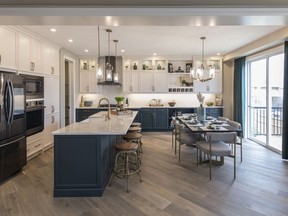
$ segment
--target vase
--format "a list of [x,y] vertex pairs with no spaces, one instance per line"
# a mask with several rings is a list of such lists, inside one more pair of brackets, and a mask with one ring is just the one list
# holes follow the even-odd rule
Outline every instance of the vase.
[[206,119],[206,108],[205,108],[202,106],[201,106],[197,108],[197,117],[198,121],[201,121],[199,122],[204,123]]

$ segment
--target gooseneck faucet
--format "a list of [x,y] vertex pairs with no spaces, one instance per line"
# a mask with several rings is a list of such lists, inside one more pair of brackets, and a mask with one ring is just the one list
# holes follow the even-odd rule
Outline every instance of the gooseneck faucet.
[[108,111],[107,115],[108,121],[110,118],[110,110],[111,112],[110,107],[110,103],[108,99],[106,98],[102,98],[99,100],[98,107],[100,107],[100,103],[104,100],[106,100],[108,104]]

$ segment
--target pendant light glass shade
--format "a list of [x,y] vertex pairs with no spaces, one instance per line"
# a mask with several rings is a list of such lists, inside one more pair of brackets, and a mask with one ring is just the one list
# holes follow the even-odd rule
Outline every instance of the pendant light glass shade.
[[114,78],[114,82],[118,83],[119,81],[119,73],[117,71],[118,67],[117,66],[117,43],[120,41],[116,40],[113,40],[113,41],[115,44],[115,69]]
[[206,38],[207,37],[202,37],[200,38],[202,41],[202,58],[200,67],[196,68],[191,68],[190,73],[191,78],[194,80],[200,81],[201,82],[205,82],[210,80],[214,78],[215,74],[215,70],[214,66],[204,64],[204,41]]
[[100,80],[103,80],[104,76],[103,77],[103,72],[102,67],[100,63],[100,34],[99,25],[98,28],[98,54],[97,63],[98,61],[96,68],[96,78]]
[[106,81],[112,81],[113,79],[113,66],[111,65],[110,56],[110,33],[113,31],[110,29],[106,29],[106,31],[108,34],[108,62],[107,62],[105,67]]

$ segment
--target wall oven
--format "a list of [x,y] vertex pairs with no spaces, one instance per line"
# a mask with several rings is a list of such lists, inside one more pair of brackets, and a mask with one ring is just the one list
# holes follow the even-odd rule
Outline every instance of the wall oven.
[[22,75],[25,79],[25,80],[26,100],[35,99],[43,99],[44,97],[44,77],[31,75]]
[[35,100],[29,101],[30,100],[26,101],[26,135],[29,136],[42,131],[44,128],[44,108],[45,108],[44,104],[44,100]]

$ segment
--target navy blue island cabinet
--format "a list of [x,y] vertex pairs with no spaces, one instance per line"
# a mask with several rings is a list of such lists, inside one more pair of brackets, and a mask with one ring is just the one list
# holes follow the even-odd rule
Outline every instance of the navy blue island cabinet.
[[115,153],[113,146],[115,144],[121,142],[121,136],[113,135],[88,135],[84,136],[70,135],[54,135],[54,197],[79,197],[83,196],[87,197],[92,196],[102,196],[111,175]]

